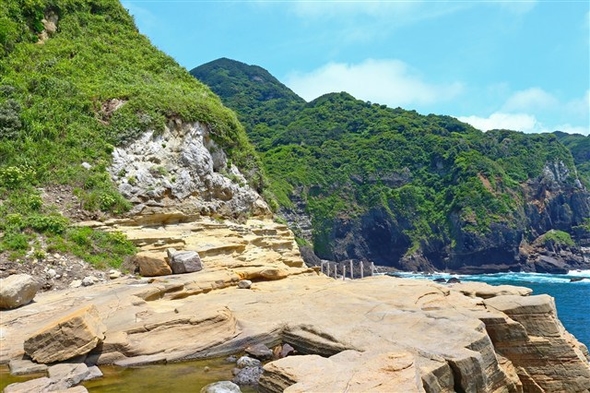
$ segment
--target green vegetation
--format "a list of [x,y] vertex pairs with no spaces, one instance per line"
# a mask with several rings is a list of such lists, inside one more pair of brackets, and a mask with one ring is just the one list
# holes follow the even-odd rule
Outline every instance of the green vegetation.
[[586,187],[590,188],[590,136],[585,136],[578,134],[571,134],[557,131],[553,133],[559,140],[563,144],[570,150],[576,165],[580,179]]
[[[484,133],[449,116],[421,115],[415,112],[358,100],[346,93],[327,94],[307,104],[261,68],[225,59],[221,59],[195,69],[190,72],[208,84],[239,115],[262,158],[274,192],[281,207],[292,207],[293,197],[301,198],[306,204],[314,228],[314,249],[322,257],[333,257],[334,240],[340,227],[348,225],[350,230],[372,214],[385,215],[388,229],[406,239],[404,252],[407,256],[428,244],[448,244],[456,248],[458,231],[479,235],[487,234],[494,223],[509,227],[516,226],[522,213],[525,195],[522,186],[526,181],[540,175],[547,164],[563,162],[572,174],[575,167],[571,153],[551,134],[532,135],[508,130],[495,130]],[[571,175],[566,181],[572,184],[576,181]]]
[[575,244],[571,237],[569,233],[563,231],[557,230],[551,230],[543,235],[543,241],[547,247],[558,248],[566,246],[569,247],[574,246]]
[[[259,160],[235,114],[223,106],[218,97],[195,79],[172,59],[155,48],[137,30],[131,17],[117,0],[0,0],[0,217],[11,217],[0,224],[0,248],[21,255],[30,247],[37,233],[55,237],[54,246],[67,249],[72,244],[81,246],[72,251],[82,256],[82,247],[68,221],[57,212],[42,206],[38,188],[54,184],[69,185],[86,210],[118,214],[130,209],[130,204],[116,191],[106,170],[114,147],[129,142],[148,129],[162,130],[168,121],[179,119],[185,122],[202,121],[210,126],[212,137],[228,154],[232,161],[249,175],[248,179],[255,188],[262,191],[263,183]],[[131,252],[127,245],[118,248],[118,240],[93,232],[84,236],[100,254]],[[44,32],[46,20],[56,21],[56,32]],[[92,166],[87,170],[80,165],[85,162]]]

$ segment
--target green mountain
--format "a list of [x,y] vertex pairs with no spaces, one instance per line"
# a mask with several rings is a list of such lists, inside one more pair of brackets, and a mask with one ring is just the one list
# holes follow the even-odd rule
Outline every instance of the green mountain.
[[[572,244],[586,241],[590,205],[587,191],[578,180],[572,153],[552,134],[531,135],[507,130],[496,130],[484,133],[449,116],[428,115],[358,100],[346,93],[327,94],[307,104],[261,68],[222,58],[194,69],[190,73],[210,86],[228,106],[235,110],[261,155],[274,191],[285,215],[296,231],[299,224],[311,221],[311,231],[299,230],[302,242],[311,241],[317,256],[333,260],[364,259],[406,270],[431,269],[471,272],[519,269],[540,271],[566,262],[573,266],[583,263]],[[554,253],[548,260],[528,251],[536,245],[549,243],[553,229],[561,236],[560,247],[572,246],[567,258]]]
[[158,50],[138,31],[131,17],[117,0],[0,0],[0,218],[0,257],[19,258],[32,248],[42,250],[38,235],[42,234],[49,250],[73,250],[86,258],[116,264],[134,249],[120,237],[69,227],[76,217],[69,219],[45,202],[42,192],[58,188],[76,199],[78,209],[88,216],[123,213],[132,206],[115,187],[107,170],[114,148],[132,142],[146,130],[155,130],[156,134],[169,124],[200,121],[208,125],[213,140],[225,150],[232,162],[249,173],[252,186],[261,191],[262,183],[259,160],[235,114],[223,106],[218,97],[169,57]]
[[570,134],[558,131],[553,133],[558,139],[562,143],[570,150],[577,168],[580,179],[585,185],[586,187],[590,187],[590,136],[585,136],[578,134]]

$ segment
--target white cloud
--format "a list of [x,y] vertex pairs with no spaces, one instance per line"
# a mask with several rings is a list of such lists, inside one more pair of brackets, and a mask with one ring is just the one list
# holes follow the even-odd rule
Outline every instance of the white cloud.
[[573,126],[569,124],[563,124],[555,127],[554,130],[562,131],[567,133],[574,134],[590,135],[590,127]]
[[459,120],[469,124],[483,131],[488,131],[494,129],[506,129],[527,132],[540,132],[542,128],[541,125],[533,115],[522,113],[509,113],[495,112],[488,117],[470,116],[457,117]]
[[564,109],[566,111],[569,113],[590,119],[590,90],[587,90],[582,98],[576,99],[571,100],[565,104]]
[[550,94],[537,87],[535,87],[513,93],[502,107],[502,111],[510,112],[521,111],[540,110],[554,108],[559,104],[558,100]]
[[[538,87],[533,87],[510,94],[500,109],[487,116],[459,116],[459,120],[466,122],[481,130],[486,131],[493,129],[509,129],[531,133],[552,132],[557,130],[569,133],[576,133],[586,135],[590,134],[590,90],[586,91],[582,97],[565,102],[561,101],[551,94]],[[579,122],[576,126],[566,121]]]
[[308,73],[294,73],[287,76],[286,83],[291,89],[308,101],[327,93],[345,91],[359,99],[385,104],[391,107],[404,106],[415,104],[429,104],[449,100],[460,94],[463,90],[463,85],[458,82],[440,85],[425,82],[419,74],[405,63],[399,60],[380,60],[368,59],[359,64],[330,63]]

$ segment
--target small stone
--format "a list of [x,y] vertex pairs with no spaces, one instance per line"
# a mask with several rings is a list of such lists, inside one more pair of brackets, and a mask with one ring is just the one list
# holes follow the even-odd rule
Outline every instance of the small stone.
[[109,279],[116,279],[121,277],[122,275],[122,273],[120,271],[113,269],[108,272],[109,275]]
[[261,365],[261,361],[247,356],[241,356],[237,361],[237,368],[256,367],[260,367]]
[[238,283],[238,288],[241,289],[250,289],[252,285],[252,281],[248,280],[240,280]]
[[241,386],[245,385],[254,386],[258,385],[261,376],[263,372],[263,368],[261,366],[257,367],[247,367],[240,370],[238,374],[234,377],[232,381],[236,384]]
[[273,351],[265,345],[263,344],[256,344],[254,345],[248,346],[245,350],[246,353],[252,357],[253,357],[260,360],[264,360],[271,359],[273,356]]
[[90,286],[95,284],[96,278],[91,276],[87,276],[89,277],[86,277],[82,280],[81,285],[85,287]]
[[69,287],[72,288],[78,288],[82,286],[82,280],[74,280],[70,283]]
[[86,162],[84,162],[80,165],[87,170],[90,170],[92,167],[92,165]]
[[230,381],[220,381],[207,385],[200,390],[200,393],[241,393],[239,386]]

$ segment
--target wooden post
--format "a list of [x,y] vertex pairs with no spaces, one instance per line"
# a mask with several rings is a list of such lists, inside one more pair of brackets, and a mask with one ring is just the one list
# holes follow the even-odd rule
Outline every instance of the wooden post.
[[329,278],[330,276],[330,265],[328,261],[326,264],[326,274]]
[[360,261],[360,273],[361,279],[364,278],[364,272],[363,261]]
[[343,269],[343,275],[342,279],[345,280],[346,272],[346,265],[344,264],[342,265]]
[[371,262],[371,276],[373,276],[375,271],[375,267],[374,262]]
[[354,279],[353,268],[353,262],[351,258],[350,263],[350,275],[351,279]]

